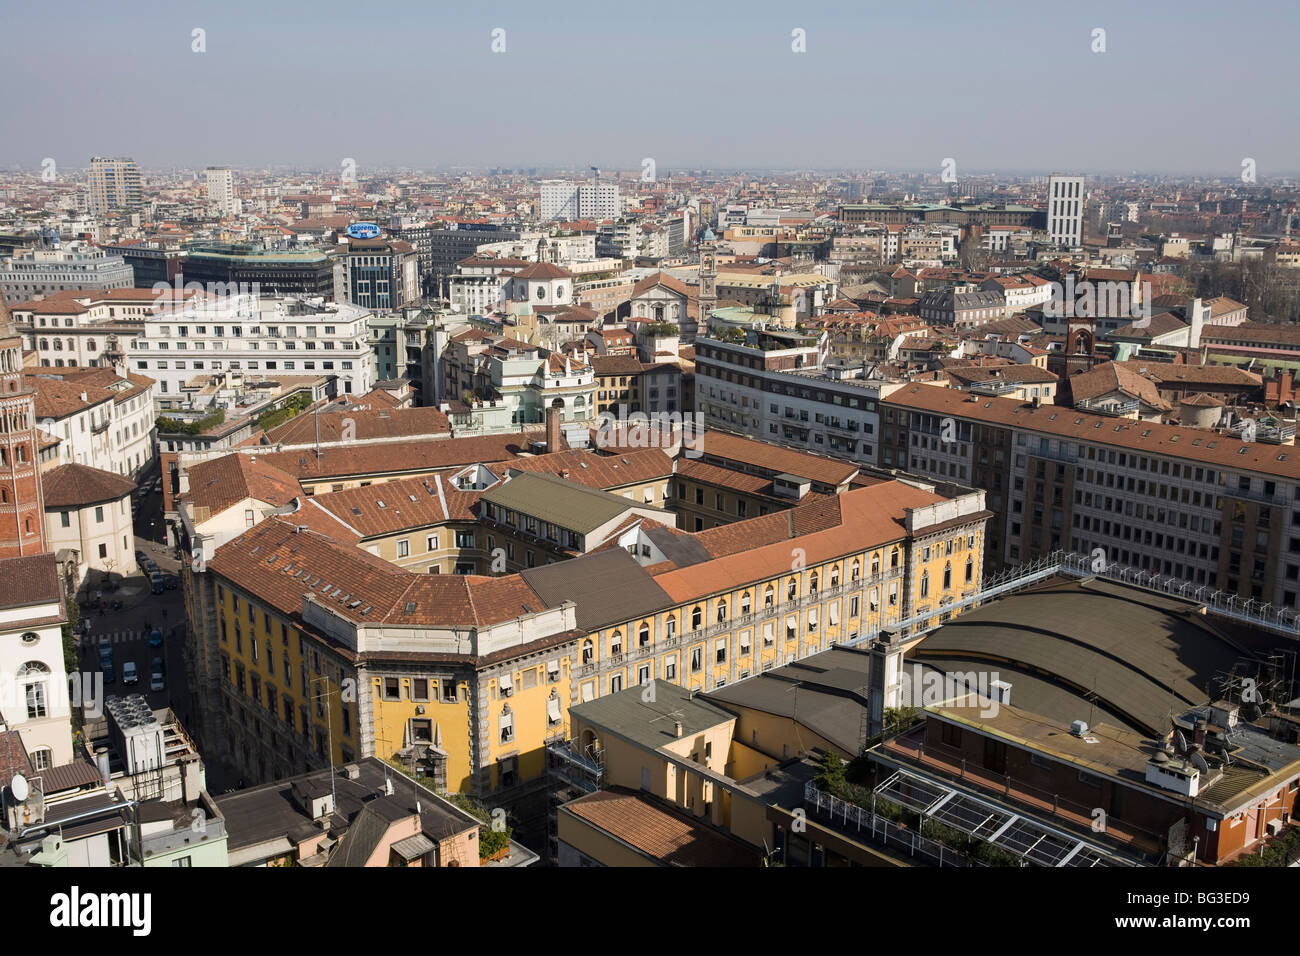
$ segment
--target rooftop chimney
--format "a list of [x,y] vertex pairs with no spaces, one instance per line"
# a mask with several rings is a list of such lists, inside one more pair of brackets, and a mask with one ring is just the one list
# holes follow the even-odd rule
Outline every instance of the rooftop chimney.
[[553,453],[563,449],[563,442],[561,424],[561,409],[551,407],[546,409],[546,438],[547,452]]

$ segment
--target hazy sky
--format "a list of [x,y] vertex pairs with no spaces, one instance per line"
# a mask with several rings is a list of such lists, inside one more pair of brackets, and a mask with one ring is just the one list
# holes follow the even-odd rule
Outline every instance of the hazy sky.
[[[1256,159],[1260,178],[1300,171],[1300,121],[1293,68],[1300,14],[1291,2],[980,2],[973,0],[843,3],[691,0],[489,3],[227,0],[222,2],[75,0],[55,5],[9,1],[3,10],[0,50],[6,69],[0,120],[0,164],[84,166],[92,155],[130,155],[143,166],[296,164],[337,168],[345,156],[365,165],[575,165],[631,169],[653,156],[660,173],[679,166],[935,169],[950,156],[962,170],[1143,171],[1237,176],[1244,156]],[[193,29],[206,30],[206,53],[191,52]],[[806,53],[792,53],[792,29],[806,31]],[[505,29],[505,53],[491,52],[493,28]],[[1105,29],[1106,53],[1092,53],[1094,27]]]

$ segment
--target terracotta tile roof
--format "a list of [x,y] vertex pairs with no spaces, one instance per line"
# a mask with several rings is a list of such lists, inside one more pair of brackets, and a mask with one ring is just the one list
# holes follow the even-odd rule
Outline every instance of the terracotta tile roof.
[[529,280],[540,280],[565,279],[572,277],[572,273],[565,269],[551,263],[533,263],[522,269],[515,274],[515,278]]
[[774,495],[772,479],[768,477],[739,471],[693,459],[683,458],[677,461],[676,474],[682,478],[749,494],[762,496],[786,504],[790,503],[788,499],[781,499]]
[[1188,325],[1169,312],[1162,312],[1153,315],[1147,319],[1140,320],[1118,327],[1110,333],[1110,337],[1123,337],[1149,340],[1155,337],[1180,331],[1188,328]]
[[1209,305],[1211,310],[1211,317],[1216,318],[1223,315],[1246,309],[1245,305],[1225,296],[1207,299],[1205,303]]
[[697,867],[751,867],[759,865],[758,853],[706,825],[645,796],[620,789],[607,789],[592,793],[563,805],[562,812],[570,813],[666,866]]
[[0,731],[0,788],[8,787],[14,775],[20,773],[29,778],[34,772],[18,731]]
[[1300,457],[1292,447],[1250,442],[1189,427],[1165,425],[1154,422],[1104,417],[1048,404],[1035,409],[1031,404],[1010,399],[972,398],[969,394],[922,384],[895,390],[883,405],[971,419],[1071,441],[1105,445],[1207,465],[1300,480]]
[[1163,387],[1189,386],[1194,387],[1226,386],[1246,389],[1261,387],[1264,381],[1261,375],[1236,366],[1226,365],[1209,365],[1203,366],[1132,359],[1115,364],[1137,373]]
[[1027,384],[1054,383],[1059,379],[1056,374],[1033,365],[1011,363],[1003,366],[976,366],[948,368],[946,372],[949,379],[957,381],[967,386],[981,382],[1002,381]]
[[299,616],[304,595],[309,593],[339,616],[356,623],[408,626],[481,626],[504,622],[548,607],[519,574],[500,577],[413,574],[356,547],[347,547],[311,529],[296,531],[292,517],[273,516],[217,550],[209,566],[234,584],[260,596],[286,615]]
[[75,463],[71,463],[58,466],[44,473],[42,477],[43,492],[46,509],[59,508],[77,508],[87,505],[117,500],[129,495],[137,486],[135,482],[114,473]]
[[[731,552],[714,560],[658,575],[655,580],[676,602],[690,601],[735,587],[738,583],[756,581],[790,572],[796,547],[802,550],[806,566],[826,561],[854,550],[878,546],[905,538],[906,508],[922,507],[944,499],[940,496],[894,480],[863,488],[854,489],[795,510],[735,523],[694,536],[711,551],[724,548]],[[713,532],[730,532],[726,537]]]
[[52,552],[35,555],[0,559],[0,609],[17,608],[36,604],[61,602],[62,593],[57,570],[56,557]]
[[258,457],[300,480],[315,480],[377,474],[399,474],[405,472],[427,472],[476,463],[510,460],[527,448],[529,441],[541,439],[541,430],[519,434],[442,439],[425,439],[403,444],[401,456],[395,456],[392,444],[342,446],[326,448],[319,457],[310,450],[267,453]]
[[646,366],[636,357],[632,355],[594,355],[590,360],[597,376],[626,375],[637,375],[645,368],[654,366]]
[[1172,406],[1160,396],[1155,384],[1132,369],[1118,363],[1108,362],[1072,376],[1069,381],[1072,397],[1076,403],[1085,399],[1096,399],[1116,391],[1138,400],[1152,408],[1164,411],[1170,410]]
[[364,537],[380,536],[410,529],[426,528],[453,520],[476,520],[477,504],[482,491],[462,491],[436,474],[425,478],[412,478],[312,496],[313,503],[356,530]]
[[695,300],[698,294],[696,289],[667,273],[658,272],[637,282],[633,289],[630,297],[635,298],[656,287],[661,285],[691,300]]
[[61,381],[38,373],[23,376],[23,384],[35,390],[35,414],[38,419],[50,418],[60,419],[114,400],[113,393],[97,386],[69,380]]
[[323,443],[338,443],[344,441],[344,431],[351,421],[351,436],[347,441],[361,441],[384,438],[450,436],[451,428],[447,416],[434,407],[396,408],[387,405],[382,409],[336,411],[331,409],[315,414],[305,412],[266,433],[265,443],[271,445],[312,443],[316,441],[319,427],[319,440]]
[[41,368],[41,375],[57,375],[67,382],[82,386],[90,386],[103,389],[113,395],[114,404],[121,404],[143,393],[156,382],[153,379],[128,370],[125,380],[112,368],[70,366],[57,369]]
[[42,299],[30,300],[15,304],[10,307],[12,311],[30,312],[35,315],[72,315],[85,313],[91,311],[84,301],[95,297],[84,292],[63,290],[51,294]]
[[717,459],[724,463],[738,463],[768,474],[786,473],[831,486],[838,486],[850,480],[859,470],[857,465],[777,446],[716,430],[707,430],[703,433],[703,459]]
[[1227,343],[1245,343],[1247,347],[1293,346],[1300,345],[1300,326],[1292,325],[1277,325],[1265,324],[1249,321],[1237,326],[1224,326],[1206,325],[1203,329],[1201,339],[1202,344]]
[[208,508],[208,516],[216,516],[249,497],[277,507],[286,505],[302,494],[298,481],[291,475],[281,470],[263,456],[234,452],[227,455],[198,463],[188,468],[189,491],[182,498],[190,502],[197,520],[207,520],[197,514],[200,509]]
[[634,449],[618,455],[602,455],[579,450],[567,450],[508,461],[502,464],[509,472],[529,472],[549,475],[593,488],[605,490],[670,477],[674,469],[673,459],[660,448]]

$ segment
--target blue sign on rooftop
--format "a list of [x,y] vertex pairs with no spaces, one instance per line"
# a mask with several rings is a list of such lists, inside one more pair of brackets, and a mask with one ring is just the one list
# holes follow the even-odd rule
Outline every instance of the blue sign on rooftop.
[[350,225],[346,231],[349,237],[357,239],[371,239],[378,238],[381,233],[381,229],[377,224],[368,222],[358,222]]

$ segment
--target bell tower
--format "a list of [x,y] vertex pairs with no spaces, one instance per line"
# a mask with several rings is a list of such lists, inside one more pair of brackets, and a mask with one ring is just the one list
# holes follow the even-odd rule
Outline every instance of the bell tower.
[[0,298],[0,558],[33,555],[47,551],[45,531],[34,392],[25,388],[22,379],[22,339],[10,325],[8,309]]
[[1068,320],[1065,350],[1067,356],[1086,356],[1090,359],[1094,356],[1095,338],[1095,321],[1090,317],[1077,316],[1071,315]]
[[715,237],[711,229],[706,228],[700,242],[698,309],[696,327],[688,332],[686,328],[682,328],[682,342],[688,344],[693,343],[700,327],[708,334],[708,319],[717,302],[716,284],[717,268],[717,257]]

